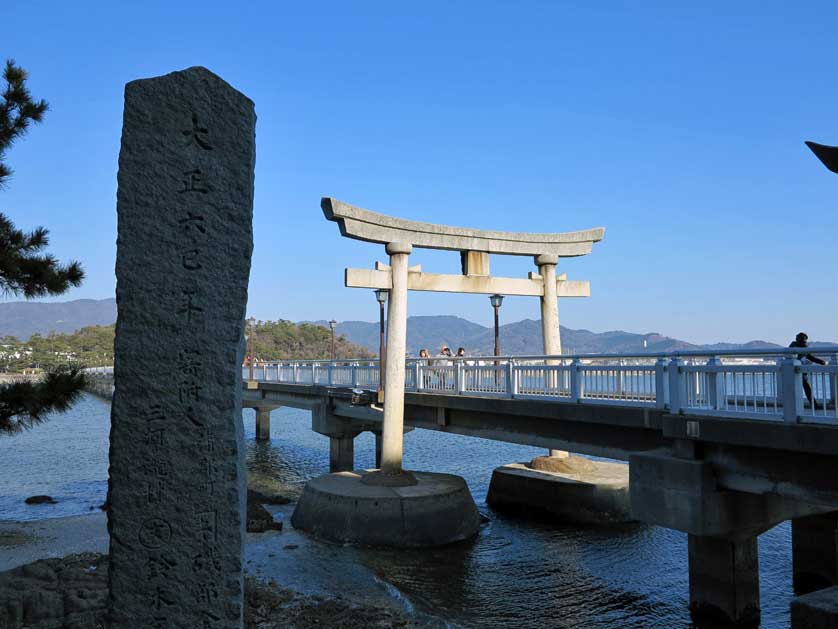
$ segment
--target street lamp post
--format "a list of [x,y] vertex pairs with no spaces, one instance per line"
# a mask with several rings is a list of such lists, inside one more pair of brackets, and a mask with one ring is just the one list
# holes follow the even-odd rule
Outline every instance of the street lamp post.
[[253,344],[254,338],[254,328],[256,321],[254,317],[250,317],[248,320],[249,327],[248,344],[249,377],[250,382],[254,380],[254,348]]
[[494,356],[500,356],[499,331],[499,312],[504,296],[497,294],[493,294],[489,298],[494,311]]
[[335,332],[337,322],[334,320],[330,320],[329,324],[331,331],[331,360],[336,360]]
[[379,305],[379,326],[380,330],[379,349],[379,381],[377,397],[379,403],[383,403],[384,398],[385,360],[385,330],[384,326],[385,320],[384,308],[387,300],[389,291],[384,289],[377,289],[374,292]]
[[[501,294],[492,294],[489,298],[494,311],[494,356],[500,356],[499,329],[499,310],[504,298]],[[496,359],[495,364],[495,384],[499,384],[499,378],[498,367],[499,363]]]

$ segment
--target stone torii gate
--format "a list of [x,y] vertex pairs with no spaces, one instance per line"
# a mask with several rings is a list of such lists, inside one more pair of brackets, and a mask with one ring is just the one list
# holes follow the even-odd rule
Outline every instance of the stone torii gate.
[[[327,219],[338,223],[342,235],[349,238],[383,244],[389,257],[389,265],[377,263],[375,269],[345,269],[346,287],[389,290],[384,409],[380,473],[366,475],[363,482],[393,485],[414,483],[410,475],[402,470],[407,303],[407,290],[533,296],[540,296],[545,355],[559,355],[561,351],[558,305],[558,297],[590,297],[589,281],[569,281],[564,274],[557,277],[556,270],[559,258],[582,256],[591,252],[593,244],[604,238],[604,228],[562,233],[536,233],[506,232],[460,228],[405,220],[369,211],[325,196],[320,204]],[[420,266],[408,267],[408,258],[414,247],[459,251],[462,259],[462,275],[453,275],[423,273]],[[528,278],[504,278],[490,276],[489,254],[533,256],[539,273],[530,272]]]

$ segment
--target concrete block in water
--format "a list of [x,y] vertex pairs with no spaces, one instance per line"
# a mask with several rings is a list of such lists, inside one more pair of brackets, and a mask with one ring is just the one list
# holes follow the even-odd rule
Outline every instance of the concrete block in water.
[[[498,467],[493,472],[486,503],[494,507],[511,508],[550,514],[563,521],[584,523],[621,522],[633,521],[630,505],[628,466],[624,464],[595,461],[581,457],[557,458],[553,461],[540,461],[554,457],[539,457],[534,464],[543,469],[534,469],[526,464],[516,463]],[[546,468],[557,470],[548,472]]]

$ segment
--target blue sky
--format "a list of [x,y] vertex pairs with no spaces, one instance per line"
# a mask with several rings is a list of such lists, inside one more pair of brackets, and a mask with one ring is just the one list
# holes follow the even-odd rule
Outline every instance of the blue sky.
[[[838,340],[835,259],[838,228],[838,176],[826,171],[802,143],[806,138],[838,145],[838,84],[835,80],[837,5],[832,2],[600,2],[424,2],[420,3],[356,2],[194,3],[7,3],[0,10],[4,31],[0,55],[14,58],[31,73],[30,89],[52,105],[44,121],[7,154],[15,176],[0,197],[0,207],[23,229],[45,224],[52,232],[52,251],[62,259],[79,258],[87,269],[87,282],[61,299],[110,297],[114,289],[116,175],[124,83],[194,65],[209,67],[255,101],[258,115],[254,253],[248,312],[260,318],[375,320],[378,306],[370,292],[342,287],[344,266],[367,266],[384,257],[383,247],[342,239],[318,208],[324,194],[383,213],[431,222],[515,231],[566,231],[604,225],[607,235],[590,256],[561,261],[568,278],[591,280],[592,298],[560,301],[562,323],[573,328],[658,332],[696,342],[766,340],[786,342],[801,328],[814,339]],[[492,313],[487,297],[412,293],[410,314],[457,314],[488,325]],[[433,272],[459,272],[457,254],[417,250],[410,260]],[[535,298],[508,298],[500,311],[504,322],[539,317]],[[493,273],[521,277],[534,268],[530,258],[494,257]]]

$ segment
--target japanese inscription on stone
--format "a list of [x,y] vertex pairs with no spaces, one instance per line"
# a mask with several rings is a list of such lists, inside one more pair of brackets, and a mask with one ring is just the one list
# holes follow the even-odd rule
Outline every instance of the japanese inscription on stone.
[[243,329],[251,251],[255,115],[252,102],[205,68],[196,68],[127,84],[118,181],[117,324],[109,483],[111,550],[109,617],[113,626],[188,627],[241,627],[244,477],[240,407]]

